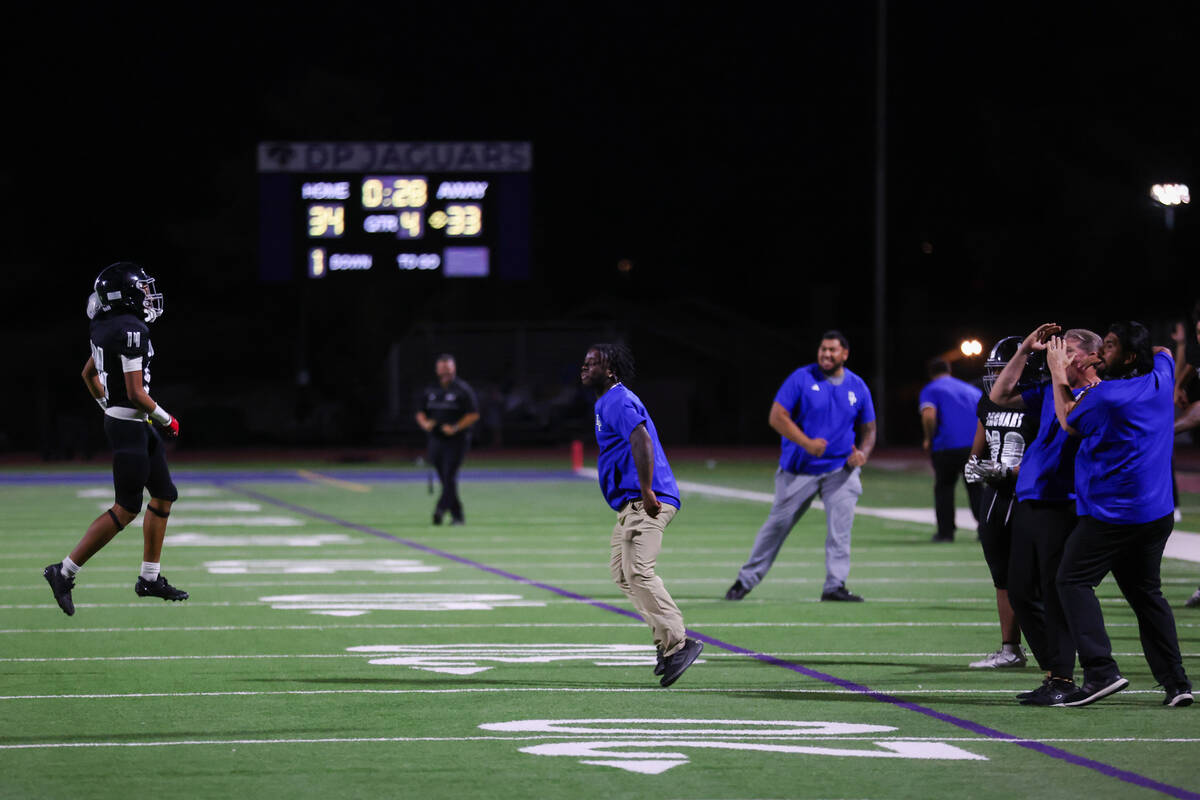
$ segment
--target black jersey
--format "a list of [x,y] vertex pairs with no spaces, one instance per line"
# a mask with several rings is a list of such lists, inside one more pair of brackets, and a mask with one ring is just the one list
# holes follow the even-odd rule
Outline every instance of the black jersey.
[[977,417],[984,427],[987,449],[986,458],[1013,468],[1020,464],[1027,446],[1037,436],[1039,425],[1038,415],[1031,413],[1026,409],[1004,408],[991,401],[987,394],[983,394],[977,406]]
[[[450,438],[440,429],[443,424],[454,425],[468,413],[478,412],[478,403],[474,392],[468,384],[460,379],[455,378],[448,386],[444,387],[439,383],[427,387],[424,394],[424,400],[421,410],[436,423],[431,435],[439,438]],[[467,435],[464,430],[454,436]]]
[[150,362],[154,352],[146,323],[131,314],[120,314],[91,320],[90,329],[91,351],[109,409],[125,408],[141,414],[126,392],[124,373],[141,370],[144,390],[148,393],[150,388]]

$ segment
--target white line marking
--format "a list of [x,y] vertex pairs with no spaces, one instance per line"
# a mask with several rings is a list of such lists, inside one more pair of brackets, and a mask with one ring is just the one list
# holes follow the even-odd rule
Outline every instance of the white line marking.
[[[356,630],[515,628],[522,629],[631,628],[644,629],[644,622],[581,623],[367,623],[324,625],[182,626],[75,628],[0,629],[0,634],[46,634],[50,635],[108,633],[186,632],[281,631],[333,631]],[[692,628],[890,628],[995,628],[996,622],[758,622],[714,622],[695,622]],[[1135,628],[1137,623],[1108,622],[1108,628]],[[1197,628],[1197,623],[1177,623],[1177,628]]]
[[264,515],[266,516],[214,516],[210,517],[196,516],[182,516],[171,519],[171,524],[176,527],[300,527],[306,524],[305,520],[297,517]]
[[[223,491],[215,488],[196,487],[178,489],[179,497],[209,497],[221,495]],[[112,486],[106,487],[96,487],[78,490],[75,495],[80,498],[113,498],[114,490]]]
[[[524,737],[502,736],[446,737],[347,737],[175,740],[128,742],[94,741],[46,743],[36,742],[0,745],[0,750],[95,748],[127,748],[193,746],[332,744],[415,743],[431,742],[528,741],[544,741],[552,739],[575,740],[596,740],[596,735],[587,736],[542,735]],[[997,739],[969,737],[940,737],[884,736],[862,737],[840,736],[836,737],[806,737],[803,741],[865,741],[926,742],[967,742],[973,745],[988,744],[1071,743],[1193,743],[1200,740],[1188,738],[1062,738],[1030,739]],[[634,741],[647,739],[646,735],[624,737],[615,735],[608,738]],[[716,743],[721,737],[711,737]]]
[[[260,512],[263,508],[260,504],[248,501],[234,500],[206,501],[198,501],[180,500],[173,504],[171,511],[173,515],[177,512],[182,511],[192,512],[199,511],[226,511],[247,513],[252,512]],[[100,503],[97,508],[104,510],[111,508],[112,503]]]

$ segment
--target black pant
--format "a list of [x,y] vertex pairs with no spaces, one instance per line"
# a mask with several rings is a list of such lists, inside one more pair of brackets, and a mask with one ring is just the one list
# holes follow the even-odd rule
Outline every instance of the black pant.
[[1078,521],[1074,501],[1053,503],[1027,500],[1018,503],[1014,512],[1008,580],[1009,600],[1026,641],[1040,668],[1057,677],[1073,677],[1076,656],[1075,647],[1060,599],[1056,581],[1065,546]]
[[152,426],[140,421],[119,419],[105,414],[104,421],[104,430],[112,448],[113,476],[116,503],[127,511],[135,515],[140,512],[143,501],[143,489],[148,489],[152,497],[173,501],[179,496],[170,474],[161,437]]
[[[936,451],[932,452],[932,462],[935,474],[934,496],[937,525],[938,538],[953,539],[956,530],[954,496],[956,485],[960,479],[964,480],[963,469],[970,455],[970,448],[956,448]],[[981,489],[980,484],[966,484],[972,514],[978,521]]]
[[1067,542],[1057,579],[1060,596],[1087,681],[1107,681],[1119,674],[1094,589],[1110,571],[1136,616],[1144,655],[1153,675],[1160,684],[1168,685],[1186,682],[1173,615],[1161,592],[1160,567],[1165,544],[1173,528],[1173,513],[1144,524],[1123,525],[1104,522],[1089,516],[1082,516]]
[[443,490],[437,502],[435,513],[439,515],[448,512],[454,520],[463,520],[463,511],[457,488],[459,470],[464,460],[468,447],[468,440],[466,435],[447,438],[431,437],[429,443],[429,460],[436,470]]
[[981,545],[995,588],[1003,590],[1008,588],[1008,578],[1012,538],[1012,518],[1015,502],[1012,485],[1006,485],[998,487],[983,483],[981,494],[978,518],[979,522],[978,531]]

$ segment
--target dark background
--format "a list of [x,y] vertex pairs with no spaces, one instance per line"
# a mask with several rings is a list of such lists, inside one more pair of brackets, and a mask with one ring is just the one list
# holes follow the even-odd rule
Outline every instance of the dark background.
[[[958,2],[892,3],[887,21],[887,287],[885,351],[876,353],[873,289],[877,3],[852,0],[781,7],[746,5],[705,10],[690,4],[393,3],[385,8],[345,4],[22,11],[0,34],[6,83],[0,182],[5,310],[0,322],[7,357],[0,450],[70,459],[100,444],[100,418],[77,377],[88,355],[84,306],[94,275],[109,262],[135,259],[157,277],[168,312],[155,326],[154,396],[183,420],[182,450],[237,446],[420,446],[410,407],[438,352],[451,350],[487,405],[480,445],[549,445],[589,436],[590,400],[575,384],[583,352],[596,338],[627,340],[638,358],[641,393],[668,444],[751,445],[775,441],[765,422],[773,392],[791,369],[812,360],[822,331],[838,327],[851,338],[850,367],[872,382],[880,363],[886,366],[885,434],[892,445],[919,442],[916,401],[927,361],[970,335],[990,343],[1048,320],[1099,329],[1118,317],[1151,324],[1160,342],[1200,297],[1196,206],[1179,208],[1172,231],[1147,192],[1154,182],[1198,183],[1195,42],[1200,13],[1196,3],[987,6]],[[257,142],[274,141],[532,141],[534,156],[530,281],[406,281],[406,274],[264,284],[258,278]],[[978,378],[977,359],[956,362],[955,375]]]

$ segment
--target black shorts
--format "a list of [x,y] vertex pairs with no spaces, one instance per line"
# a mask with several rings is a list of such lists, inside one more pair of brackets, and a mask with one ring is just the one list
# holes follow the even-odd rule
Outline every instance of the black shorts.
[[178,495],[167,465],[164,446],[160,436],[153,426],[145,422],[119,419],[106,415],[104,419],[104,428],[113,452],[113,477],[116,504],[135,515],[140,512],[143,500],[143,489],[149,490],[151,497],[175,502]]

